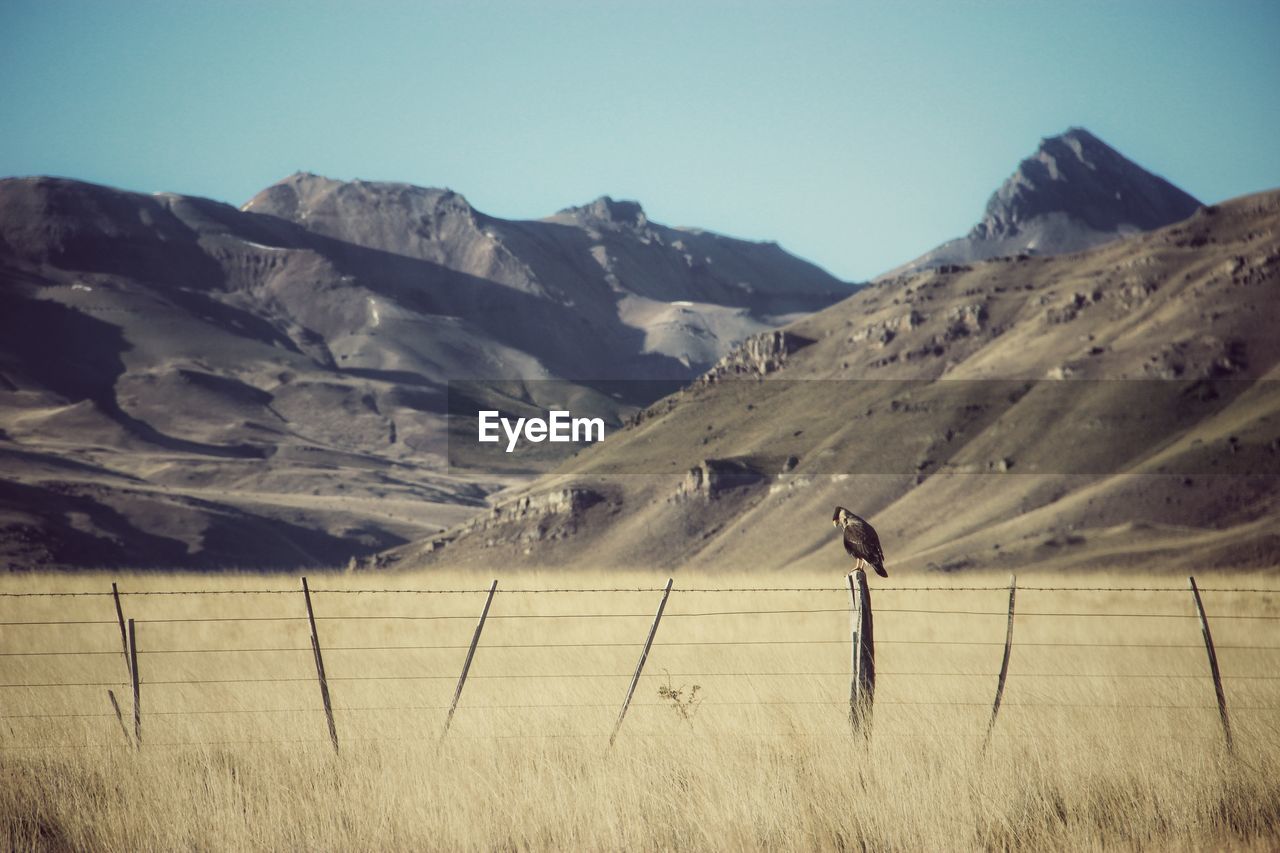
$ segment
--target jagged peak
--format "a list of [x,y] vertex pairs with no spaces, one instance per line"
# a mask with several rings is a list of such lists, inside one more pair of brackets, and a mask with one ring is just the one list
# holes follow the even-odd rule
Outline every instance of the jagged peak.
[[1096,148],[1108,151],[1115,151],[1086,128],[1079,126],[1072,126],[1062,133],[1055,136],[1041,138],[1041,148],[1060,142],[1071,144],[1085,148]]
[[989,199],[984,217],[968,235],[975,239],[1001,239],[1017,235],[1026,221],[1049,214],[1063,214],[1076,218],[1097,231],[1110,231],[1124,224],[1147,230],[1187,217],[1201,204],[1198,200],[1136,164],[1083,127],[1073,126],[1063,133],[1041,139],[1035,153],[1021,161],[1016,170]]
[[1051,179],[1062,180],[1069,176],[1071,170],[1076,164],[1095,170],[1105,164],[1110,164],[1119,171],[1133,170],[1139,172],[1145,171],[1083,127],[1072,127],[1061,134],[1042,138],[1035,153],[1021,162],[1014,176],[1025,175],[1031,164],[1042,164],[1049,170]]
[[623,226],[642,227],[648,224],[647,216],[639,202],[632,200],[616,200],[608,195],[602,195],[588,204],[565,208],[557,213],[557,217],[570,217],[578,220],[602,223],[610,223]]

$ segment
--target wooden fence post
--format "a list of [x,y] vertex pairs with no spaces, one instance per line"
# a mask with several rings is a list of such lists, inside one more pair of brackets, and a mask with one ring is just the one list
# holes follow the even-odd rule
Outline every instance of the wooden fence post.
[[141,744],[140,678],[137,660],[137,645],[135,625],[135,619],[129,618],[128,623],[129,664],[132,690],[135,747],[140,748]]
[[870,595],[865,572],[859,568],[847,576],[851,597],[853,612],[851,679],[850,698],[850,723],[853,730],[868,733],[873,705],[875,686],[875,669],[873,615]]
[[1016,586],[1016,576],[1011,574],[1009,585],[1009,596],[1007,629],[1003,656],[990,720],[983,746],[984,753],[988,745],[996,722],[1008,673],[1014,629]]
[[1190,587],[1194,600],[1205,644],[1217,702],[1218,709],[1227,747],[1233,752],[1233,740],[1217,657],[1208,622],[1196,582],[1193,576],[1188,578]]
[[441,735],[442,739],[447,735],[464,687],[489,610],[496,591],[498,580],[494,578],[488,591],[487,597],[475,629],[473,635],[446,719]]
[[669,578],[667,582],[654,619],[650,629],[622,706],[611,735],[609,743],[613,745],[627,712],[640,678],[673,585],[673,578]]
[[121,637],[123,653],[126,667],[130,669],[129,641],[127,636],[126,625],[122,609],[117,583],[112,582],[112,593]]
[[311,634],[311,641],[321,694],[331,741],[336,754],[339,749],[339,743],[332,708],[328,684],[323,661],[307,579],[303,576],[302,584]]

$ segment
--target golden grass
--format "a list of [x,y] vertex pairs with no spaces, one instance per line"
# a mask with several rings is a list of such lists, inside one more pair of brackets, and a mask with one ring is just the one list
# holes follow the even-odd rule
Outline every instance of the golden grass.
[[[848,725],[848,592],[681,592],[681,586],[840,586],[840,575],[679,577],[632,710],[613,750],[607,740],[659,595],[654,592],[497,595],[454,725],[443,745],[437,741],[483,595],[314,594],[342,747],[333,755],[320,706],[301,595],[125,596],[126,615],[138,620],[143,721],[143,749],[128,747],[102,687],[0,687],[0,822],[13,849],[675,849],[1274,849],[1280,838],[1280,648],[1280,633],[1280,619],[1228,618],[1280,615],[1280,596],[1205,592],[1237,738],[1234,756],[1225,750],[1190,594],[1182,578],[1019,578],[1024,586],[1162,586],[1176,593],[1021,591],[1009,687],[989,750],[981,751],[1004,637],[1004,591],[896,591],[885,585],[1001,585],[1004,579],[968,576],[927,581],[873,581],[880,676],[871,737],[852,737]],[[0,621],[103,620],[103,624],[0,627],[0,684],[111,682],[128,718],[130,703],[111,598],[0,598]],[[137,575],[119,578],[123,590],[294,588],[292,578]],[[316,589],[389,587],[482,589],[488,581],[473,574],[312,577]],[[660,587],[663,578],[633,574],[502,574],[500,587]],[[107,576],[36,575],[2,579],[0,592],[110,589]],[[687,722],[658,691],[668,684],[704,699]],[[1273,579],[1213,576],[1205,587],[1274,587]],[[156,619],[290,616],[292,621],[161,622]],[[18,656],[15,651],[105,651],[93,656]],[[1171,614],[1166,618],[1030,615],[1049,613]],[[757,610],[817,610],[803,613],[688,615]],[[231,679],[292,678],[281,682],[175,683]],[[390,615],[460,618],[400,620],[349,618]],[[1140,644],[1125,648],[1045,643]]]

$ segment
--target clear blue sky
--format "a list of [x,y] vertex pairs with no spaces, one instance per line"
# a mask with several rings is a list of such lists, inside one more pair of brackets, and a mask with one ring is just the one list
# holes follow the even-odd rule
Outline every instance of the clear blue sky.
[[544,0],[539,2],[368,3],[0,0],[0,175],[58,174],[142,191],[178,191],[239,203],[294,170],[452,187],[488,214],[535,218],[603,194],[638,199],[656,222],[697,225],[741,237],[774,240],[845,278],[866,279],[965,231],[980,216],[986,197],[1045,136],[1083,125],[1141,164],[1208,202],[1280,185],[1280,2],[989,2],[807,3]]

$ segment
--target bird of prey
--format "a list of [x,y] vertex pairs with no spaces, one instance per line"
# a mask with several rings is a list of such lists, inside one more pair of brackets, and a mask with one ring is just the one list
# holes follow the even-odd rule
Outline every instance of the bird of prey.
[[846,552],[855,559],[855,567],[860,567],[864,562],[870,565],[879,576],[887,578],[887,573],[883,566],[884,558],[878,535],[872,526],[866,521],[843,507],[837,506],[832,520],[835,527],[843,530],[843,541]]

